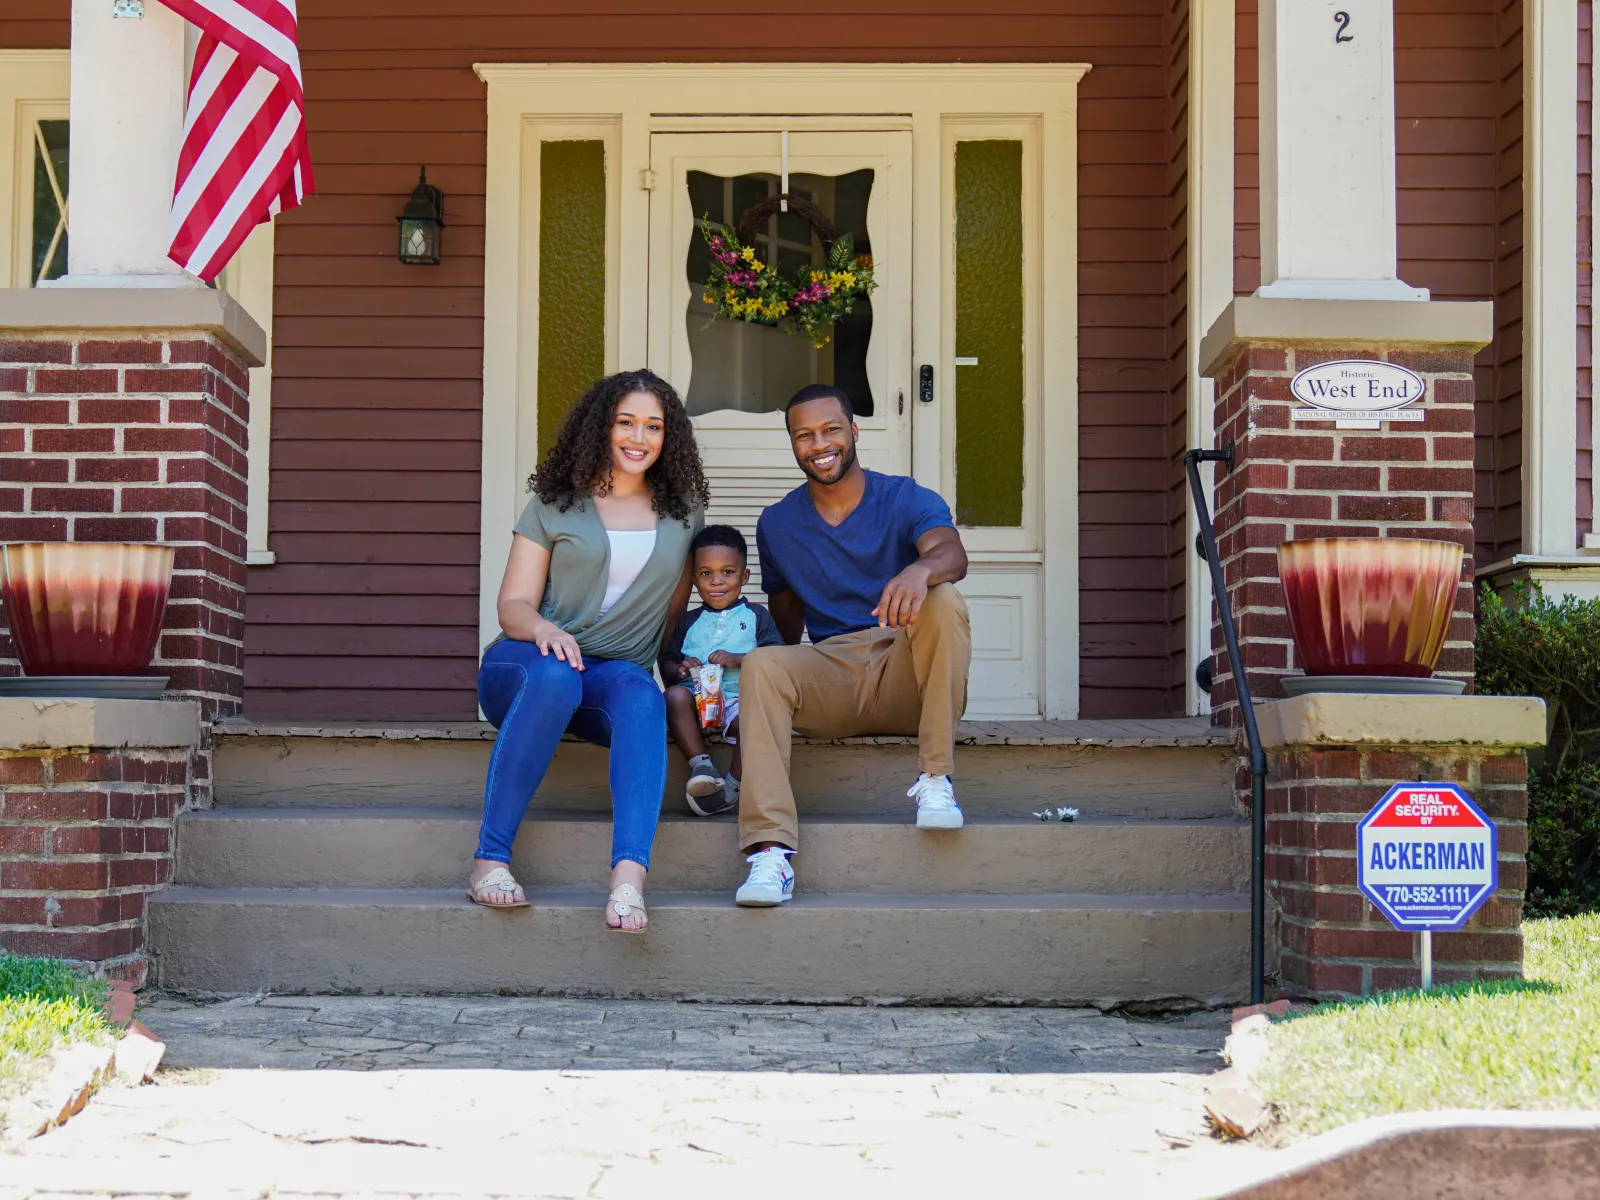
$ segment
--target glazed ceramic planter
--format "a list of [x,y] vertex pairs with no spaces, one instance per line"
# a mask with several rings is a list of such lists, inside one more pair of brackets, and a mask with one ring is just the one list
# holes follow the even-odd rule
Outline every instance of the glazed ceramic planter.
[[164,546],[118,543],[27,543],[0,545],[0,595],[23,672],[29,676],[108,676],[145,674],[154,654],[169,590],[174,550]]
[[1332,538],[1285,542],[1278,549],[1279,568],[1295,645],[1307,675],[1430,677],[1446,640],[1460,582],[1464,550],[1450,542],[1389,538]]

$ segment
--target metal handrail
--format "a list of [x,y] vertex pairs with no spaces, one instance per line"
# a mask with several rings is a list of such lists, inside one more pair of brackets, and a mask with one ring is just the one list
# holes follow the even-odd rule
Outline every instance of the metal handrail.
[[1222,450],[1190,449],[1183,458],[1198,518],[1199,537],[1209,568],[1247,743],[1252,777],[1251,790],[1252,873],[1251,888],[1251,1004],[1261,1004],[1264,999],[1264,883],[1266,762],[1245,669],[1239,650],[1236,627],[1219,557],[1212,522],[1199,470],[1200,462],[1221,462],[1231,474],[1235,464],[1235,446],[1231,439]]

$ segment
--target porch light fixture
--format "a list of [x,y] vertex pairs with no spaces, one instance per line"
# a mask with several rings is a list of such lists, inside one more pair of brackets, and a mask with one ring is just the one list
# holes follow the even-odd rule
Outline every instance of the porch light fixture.
[[410,265],[437,265],[440,261],[440,244],[442,225],[442,197],[439,189],[427,184],[425,166],[420,169],[419,181],[398,220],[399,226],[398,256],[401,262]]

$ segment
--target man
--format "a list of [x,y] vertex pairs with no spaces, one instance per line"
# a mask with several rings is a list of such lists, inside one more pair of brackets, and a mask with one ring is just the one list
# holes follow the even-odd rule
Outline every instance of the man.
[[[808,481],[763,512],[756,528],[762,579],[772,616],[787,645],[753,650],[743,659],[741,727],[744,779],[740,808],[740,843],[752,870],[735,898],[740,905],[770,908],[792,898],[795,876],[788,857],[799,848],[797,810],[789,775],[792,731],[827,738],[873,734],[917,734],[920,775],[907,794],[916,800],[918,828],[959,830],[964,822],[952,789],[954,731],[965,705],[970,658],[970,626],[966,605],[953,585],[967,573],[967,557],[944,500],[912,479],[865,470],[856,460],[858,434],[849,397],[834,387],[810,384],[789,400],[785,415],[793,452]],[[799,645],[803,630],[813,644]]]

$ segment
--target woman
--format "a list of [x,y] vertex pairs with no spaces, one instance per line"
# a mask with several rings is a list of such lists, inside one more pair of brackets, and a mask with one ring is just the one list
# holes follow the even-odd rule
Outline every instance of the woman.
[[477,680],[480,706],[499,731],[489,764],[479,845],[469,879],[468,898],[486,907],[527,908],[525,893],[507,869],[517,829],[565,731],[601,746],[626,748],[610,755],[609,776],[613,807],[612,890],[605,909],[608,928],[638,934],[648,925],[642,894],[666,780],[665,701],[651,671],[670,621],[685,611],[690,584],[688,546],[702,525],[708,492],[689,418],[674,388],[647,370],[602,378],[578,401],[529,486],[534,493],[518,522],[497,605],[503,635],[486,650]]

